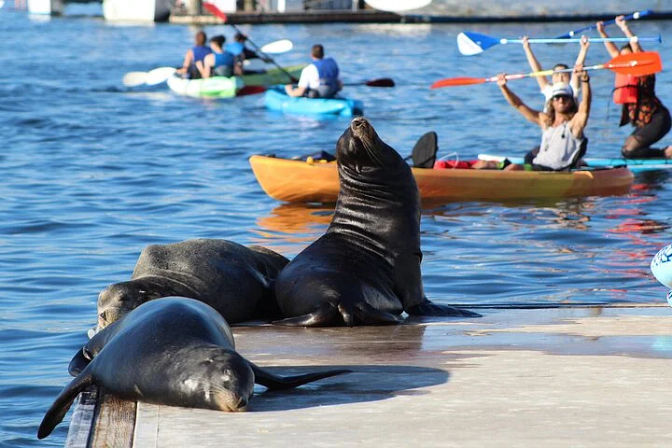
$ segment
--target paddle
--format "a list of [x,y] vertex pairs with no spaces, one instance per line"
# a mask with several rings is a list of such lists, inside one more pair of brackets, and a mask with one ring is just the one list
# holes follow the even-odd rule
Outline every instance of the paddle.
[[[566,39],[590,30],[596,29],[596,23],[595,24],[571,31],[559,36],[557,37],[561,39]],[[638,11],[624,17],[625,21],[635,20],[648,15],[654,11],[648,10],[643,11]],[[613,19],[605,22],[604,23],[605,26],[615,24],[615,19]]]
[[[288,76],[292,83],[298,83],[298,80],[281,66],[272,58],[263,52],[252,40],[247,37],[247,41],[256,49],[260,56],[261,56],[268,60],[278,68],[282,72]],[[227,23],[227,19],[227,15],[223,12],[213,3],[210,2],[216,0],[211,0],[208,2],[203,2],[202,5],[209,11],[214,15],[223,21],[223,23]],[[236,25],[232,23],[228,23],[228,24],[232,26],[237,33],[244,34],[240,30]]]
[[132,87],[145,84],[148,85],[155,85],[164,82],[175,73],[176,69],[173,67],[161,67],[145,72],[141,72],[139,71],[126,73],[123,78],[122,81],[125,86]]
[[343,86],[354,86],[365,85],[371,87],[394,87],[395,85],[394,81],[390,78],[379,78],[377,79],[369,80],[365,81],[350,83],[344,83]]
[[293,44],[291,40],[287,39],[281,39],[267,44],[261,47],[261,52],[268,54],[280,54],[288,52],[293,49]]
[[[657,52],[636,52],[638,53],[623,54],[618,56],[603,64],[584,67],[584,70],[589,70],[608,69],[616,73],[637,76],[642,76],[652,74],[662,70],[662,64],[660,56]],[[479,78],[465,77],[447,78],[437,81],[431,85],[432,89],[444,87],[479,84],[497,81],[497,76],[486,78]],[[557,70],[548,70],[519,74],[506,75],[506,80],[515,79],[519,79],[527,77],[549,76],[554,73],[563,72],[570,72],[574,70],[572,68]]]
[[[458,34],[457,39],[458,49],[461,54],[469,56],[479,54],[492,47],[499,44],[518,43],[522,43],[523,39],[516,39],[498,38],[478,33],[470,32],[463,32]],[[580,42],[581,38],[529,38],[528,43],[561,43]],[[630,42],[632,39],[625,37],[613,37],[608,38],[589,38],[590,42]],[[656,37],[639,37],[637,41],[663,42],[660,35]]]

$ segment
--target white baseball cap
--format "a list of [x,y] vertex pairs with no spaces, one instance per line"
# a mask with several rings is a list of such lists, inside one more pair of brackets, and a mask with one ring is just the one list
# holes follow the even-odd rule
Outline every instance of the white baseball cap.
[[568,96],[572,97],[574,96],[572,87],[566,83],[562,82],[557,82],[553,84],[551,98],[557,96]]

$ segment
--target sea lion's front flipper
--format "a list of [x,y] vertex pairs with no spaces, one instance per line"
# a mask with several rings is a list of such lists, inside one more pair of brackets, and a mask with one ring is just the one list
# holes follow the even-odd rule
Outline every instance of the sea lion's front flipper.
[[322,379],[346,373],[350,373],[352,370],[344,369],[329,370],[320,372],[307,373],[300,375],[282,377],[271,373],[262,369],[254,364],[250,362],[250,364],[255,376],[255,383],[260,384],[271,390],[287,389],[295,387]]
[[354,309],[354,314],[361,323],[367,325],[390,324],[399,324],[402,320],[400,317],[388,312],[379,310],[364,302],[358,302]]
[[58,423],[60,423],[70,407],[77,394],[93,383],[93,377],[86,370],[74,379],[71,383],[63,389],[45,415],[38,429],[37,437],[40,439],[47,437],[53,430]]
[[92,336],[89,340],[73,357],[68,367],[68,372],[73,376],[78,376],[83,370],[117,332],[121,322],[121,320],[114,322]]
[[90,362],[92,360],[85,355],[85,348],[82,348],[74,355],[69,364],[68,369],[69,374],[74,377],[78,376]]
[[481,317],[480,314],[463,309],[449,306],[436,304],[426,299],[423,303],[417,305],[405,310],[408,315],[413,316],[424,316],[447,317]]
[[330,303],[325,303],[313,312],[303,315],[288,318],[271,322],[274,324],[288,326],[328,326],[341,324],[341,320],[339,311],[335,306]]

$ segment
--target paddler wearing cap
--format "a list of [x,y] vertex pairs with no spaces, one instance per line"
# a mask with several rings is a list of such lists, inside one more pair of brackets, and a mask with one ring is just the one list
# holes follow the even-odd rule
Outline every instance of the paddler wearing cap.
[[577,103],[571,86],[564,82],[557,82],[552,85],[551,94],[551,99],[547,102],[546,111],[540,111],[530,108],[515,94],[508,87],[505,73],[499,74],[497,83],[506,100],[524,117],[529,121],[538,125],[542,131],[542,135],[540,147],[527,154],[525,158],[525,166],[512,164],[505,168],[509,170],[526,169],[537,171],[561,171],[576,168],[579,164],[587,148],[587,139],[584,134],[584,130],[587,124],[591,105],[591,94],[589,77],[581,64],[574,67],[574,74],[579,81],[581,92],[581,98]]

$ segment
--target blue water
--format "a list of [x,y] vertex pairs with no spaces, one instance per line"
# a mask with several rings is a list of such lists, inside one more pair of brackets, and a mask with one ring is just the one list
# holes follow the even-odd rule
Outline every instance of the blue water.
[[[330,218],[330,208],[282,205],[263,194],[246,163],[251,154],[272,152],[285,157],[323,149],[332,150],[348,119],[287,118],[265,111],[261,95],[226,101],[200,101],[173,96],[164,86],[149,91],[124,89],[120,81],[125,72],[179,64],[195,29],[184,26],[113,26],[96,17],[68,17],[39,20],[5,8],[0,11],[0,120],[3,145],[0,167],[0,446],[63,446],[70,416],[42,443],[35,439],[36,427],[55,396],[68,381],[67,363],[95,321],[97,293],[108,284],[128,279],[143,246],[201,237],[230,239],[245,244],[263,244],[291,257],[324,232]],[[665,302],[665,289],[652,278],[648,266],[652,255],[671,240],[669,206],[672,196],[667,172],[657,172],[638,177],[632,193],[625,196],[506,204],[481,202],[454,203],[424,211],[422,218],[423,275],[428,296],[438,302],[476,304],[499,303]],[[290,37],[297,48],[277,60],[287,64],[303,62],[311,44],[319,40],[340,63],[344,80],[352,82],[390,76],[399,84],[393,89],[350,87],[345,93],[364,101],[366,114],[383,138],[405,156],[421,134],[432,129],[439,133],[440,156],[455,151],[464,159],[485,151],[521,154],[536,144],[539,132],[508,107],[494,84],[430,91],[427,87],[436,79],[451,76],[489,76],[501,71],[528,71],[520,46],[499,46],[478,57],[460,57],[454,39],[464,25],[334,25],[243,26],[259,44]],[[613,76],[605,72],[592,74],[595,99],[589,126],[590,156],[616,156],[628,129],[617,129],[618,110],[607,108]],[[554,36],[577,25],[558,23],[546,25],[466,26],[494,36]],[[542,64],[574,60],[575,47],[536,47]],[[510,84],[531,106],[542,106],[534,81],[524,80]],[[670,23],[642,22],[633,27],[640,34],[669,34]],[[665,72],[658,76],[658,95],[672,106],[672,76]],[[595,44],[589,54],[589,64],[609,60],[603,48]],[[206,32],[233,34],[226,26],[212,26]],[[665,61],[671,60],[672,52],[667,44],[659,47]]]

